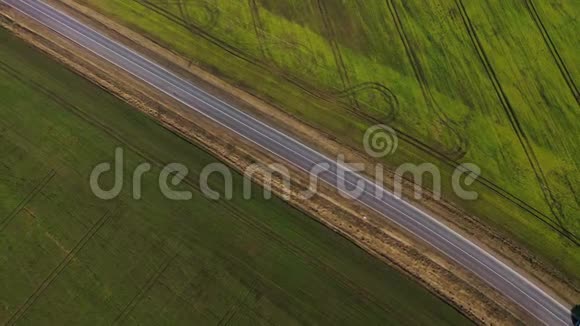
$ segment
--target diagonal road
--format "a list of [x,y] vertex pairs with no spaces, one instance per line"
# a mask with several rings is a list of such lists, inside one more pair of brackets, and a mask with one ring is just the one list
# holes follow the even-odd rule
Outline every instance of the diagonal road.
[[507,297],[515,302],[541,324],[550,325],[571,325],[570,310],[510,267],[456,232],[439,222],[433,217],[392,194],[365,177],[352,171],[288,135],[279,131],[203,90],[136,52],[43,2],[38,0],[0,0],[18,11],[51,29],[87,51],[91,52],[187,106],[196,112],[231,130],[242,138],[271,153],[288,163],[307,172],[317,165],[328,164],[329,169],[317,175],[318,179],[335,187],[342,183],[349,189],[360,189],[362,193],[352,199],[378,213],[438,250],[449,258],[472,272]]

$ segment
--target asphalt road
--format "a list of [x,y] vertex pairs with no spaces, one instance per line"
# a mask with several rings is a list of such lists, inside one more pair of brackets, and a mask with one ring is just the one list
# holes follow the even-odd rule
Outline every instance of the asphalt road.
[[355,199],[365,206],[377,212],[435,248],[454,261],[472,272],[518,304],[540,323],[548,325],[571,325],[570,308],[563,306],[537,286],[533,284],[513,269],[473,243],[439,222],[433,217],[376,185],[368,179],[351,171],[294,138],[283,133],[219,99],[141,55],[43,2],[36,0],[3,0],[6,4],[45,25],[85,49],[101,57],[189,107],[193,110],[229,129],[259,147],[270,152],[286,162],[306,171],[310,171],[313,166],[326,162],[330,167],[329,171],[318,175],[319,179],[336,187],[338,180],[342,180],[349,189],[364,188],[362,194]]

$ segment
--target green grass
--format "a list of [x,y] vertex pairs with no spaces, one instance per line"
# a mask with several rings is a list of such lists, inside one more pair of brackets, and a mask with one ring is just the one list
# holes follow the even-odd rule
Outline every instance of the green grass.
[[[385,160],[393,168],[404,162],[434,162],[442,169],[445,197],[521,243],[563,272],[580,287],[577,270],[580,260],[579,247],[563,235],[579,240],[580,235],[580,208],[578,203],[580,132],[576,125],[580,118],[580,110],[569,86],[538,26],[544,26],[571,79],[578,79],[577,17],[580,9],[576,1],[533,1],[540,22],[536,24],[524,1],[404,1],[293,1],[262,0],[213,2],[201,0],[184,2],[97,0],[78,0],[147,35],[160,43],[316,127],[337,136],[341,142],[359,148],[364,130],[377,122],[388,123],[400,132],[401,143],[396,154]],[[481,194],[477,201],[464,201],[454,196],[449,185],[454,165],[463,162],[474,162],[482,168],[482,178],[472,188]],[[380,92],[380,87],[386,87],[397,97],[399,105],[394,105],[388,93]],[[364,87],[370,81],[379,87]]]
[[[14,318],[21,324],[110,324],[116,320],[132,324],[213,324],[230,322],[236,324],[465,324],[470,322],[449,306],[416,284],[304,214],[278,199],[246,201],[241,198],[242,176],[235,174],[236,195],[232,201],[210,201],[197,190],[198,173],[215,159],[199,148],[178,137],[99,88],[55,63],[0,28],[0,324]],[[144,162],[153,163],[153,171],[145,175],[143,200],[131,199],[130,173],[126,172],[124,190],[119,198],[109,201],[98,200],[90,191],[88,179],[91,170],[98,163],[112,160],[114,149],[119,146],[125,149],[125,172]],[[180,162],[190,167],[189,182],[181,187],[194,193],[192,200],[176,202],[165,199],[156,188],[158,174],[163,163]],[[211,186],[219,188],[221,181],[211,178]]]

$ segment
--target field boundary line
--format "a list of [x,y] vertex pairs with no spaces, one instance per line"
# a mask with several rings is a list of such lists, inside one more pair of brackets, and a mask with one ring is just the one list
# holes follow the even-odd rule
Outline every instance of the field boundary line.
[[20,202],[11,212],[11,213],[0,222],[0,232],[4,231],[4,230],[15,217],[45,186],[49,183],[56,174],[56,171],[53,169],[51,169]]
[[75,257],[78,253],[102,227],[114,215],[108,210],[89,230],[79,241],[75,246],[39,286],[28,298],[10,318],[5,325],[14,325],[36,301],[52,283],[69,264]]

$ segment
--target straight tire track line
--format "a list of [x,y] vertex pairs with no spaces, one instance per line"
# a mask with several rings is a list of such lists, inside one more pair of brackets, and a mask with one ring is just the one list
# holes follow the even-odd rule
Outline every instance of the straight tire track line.
[[258,40],[260,51],[265,60],[270,60],[274,65],[274,59],[272,55],[269,50],[264,37],[265,31],[260,18],[259,9],[258,5],[255,0],[248,0],[248,4],[252,19],[254,29],[256,36]]
[[[435,113],[438,119],[439,123],[449,130],[455,137],[455,148],[448,149],[442,154],[446,157],[454,161],[459,160],[467,154],[469,142],[458,130],[457,124],[449,118],[445,112],[441,108],[437,102],[432,92],[424,70],[418,57],[405,31],[403,23],[398,13],[394,0],[386,0],[386,3],[395,24],[396,28],[417,81],[421,89],[421,92],[428,108]],[[447,144],[439,143],[442,148],[448,147]]]
[[0,231],[1,233],[14,218],[45,186],[49,183],[56,174],[56,171],[52,168],[41,180],[22,200],[12,211],[0,224]]
[[[327,33],[327,38],[330,44],[333,55],[340,79],[343,87],[343,91],[349,90],[353,87],[352,82],[341,51],[337,38],[336,29],[328,14],[325,2],[325,0],[317,0],[317,6]],[[361,111],[360,105],[354,93],[349,96],[350,105],[354,106],[356,110]]]
[[351,83],[350,78],[343,59],[339,44],[338,43],[335,29],[328,15],[324,0],[317,0],[317,6],[327,33],[327,37],[330,43],[339,75],[343,84],[343,89],[351,89]]
[[165,261],[155,272],[148,280],[143,288],[129,301],[125,307],[113,322],[113,325],[118,325],[122,323],[130,315],[137,305],[143,298],[146,294],[153,286],[170,265],[177,256],[177,254],[168,257]]
[[456,4],[473,45],[477,52],[489,78],[495,90],[497,96],[521,145],[535,175],[538,183],[555,221],[558,226],[564,234],[567,234],[578,246],[578,236],[569,231],[565,227],[565,216],[562,210],[561,205],[554,196],[550,188],[539,161],[532,146],[517,117],[517,115],[495,72],[471,21],[462,0],[456,0]]
[[526,0],[525,3],[528,10],[543,39],[551,54],[561,74],[569,88],[576,102],[580,105],[580,96],[579,91],[564,61],[560,55],[547,30],[534,4],[533,0]]
[[69,264],[78,253],[111,217],[112,215],[108,210],[91,228],[80,240],[74,247],[48,276],[25,302],[19,308],[11,317],[7,322],[6,325],[14,325],[36,301],[52,283],[58,276]]
[[243,296],[235,302],[233,304],[228,310],[222,317],[217,324],[217,326],[227,326],[239,311],[241,307],[246,305],[246,302],[252,293],[257,281],[250,285],[247,289]]

